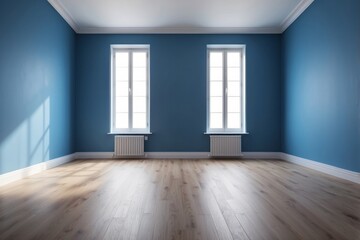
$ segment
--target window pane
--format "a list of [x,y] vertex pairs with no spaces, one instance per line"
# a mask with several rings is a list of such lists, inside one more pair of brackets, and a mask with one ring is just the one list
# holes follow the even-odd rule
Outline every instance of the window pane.
[[209,127],[213,129],[218,128],[223,128],[223,117],[222,113],[210,113],[210,125]]
[[241,114],[239,113],[228,113],[227,122],[227,127],[230,128],[237,128],[237,129],[241,128],[241,117],[240,119]]
[[127,68],[122,68],[118,67],[120,68],[116,68],[116,72],[115,75],[116,77],[115,76],[116,81],[128,81],[129,79],[129,69]]
[[211,68],[210,69],[210,81],[219,80],[217,81],[222,80],[223,80],[223,69],[218,67],[213,67]]
[[223,65],[223,53],[221,52],[210,52],[210,67],[222,67]]
[[228,103],[227,108],[229,109],[227,109],[230,114],[230,112],[234,112],[236,113],[240,112],[240,97],[228,97]]
[[136,67],[146,67],[147,63],[146,65],[146,52],[134,52],[133,55],[133,66]]
[[214,82],[210,82],[210,96],[212,97],[216,96],[220,96],[220,98],[223,94],[223,82],[219,81],[218,82],[212,81]]
[[127,113],[128,111],[128,97],[116,97],[116,112],[118,113],[122,112],[123,113]]
[[124,96],[122,97],[128,96],[129,90],[128,92],[129,85],[128,87],[128,82],[122,82],[118,81],[120,82],[116,82],[116,91],[115,95],[118,96]]
[[234,67],[230,67],[227,69],[227,73],[228,81],[240,81],[240,68]]
[[147,128],[147,124],[146,113],[134,113],[133,116],[133,128]]
[[213,113],[217,112],[218,113],[222,113],[223,109],[223,98],[221,97],[210,97],[210,112]]
[[129,64],[129,53],[127,52],[117,52],[116,51],[115,56],[116,67],[123,67],[127,68]]
[[133,97],[133,112],[136,113],[136,112],[139,113],[139,112],[142,113],[146,113],[146,97]]
[[240,52],[228,52],[227,55],[227,66],[230,67],[240,67]]
[[145,81],[147,79],[146,76],[146,68],[144,67],[133,67],[133,80],[136,81]]
[[128,128],[128,113],[117,113],[116,115],[115,124],[115,128]]
[[228,96],[235,96],[239,97],[240,95],[240,82],[237,82],[232,81],[228,82]]
[[144,97],[147,96],[146,87],[146,81],[140,81],[142,82],[136,81],[138,82],[133,82],[133,96],[140,96]]
[[113,123],[113,128],[122,129],[127,129],[130,131],[134,128],[147,128],[148,112],[148,97],[147,97],[149,88],[148,83],[148,73],[149,69],[148,62],[149,61],[147,48],[138,48],[134,49],[120,46],[114,50],[112,58],[113,62],[113,80],[112,91],[113,97],[112,101],[113,109],[112,113]]

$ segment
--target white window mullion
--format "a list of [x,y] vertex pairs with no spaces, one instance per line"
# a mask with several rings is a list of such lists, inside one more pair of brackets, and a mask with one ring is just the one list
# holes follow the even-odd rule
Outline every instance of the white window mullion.
[[[242,75],[243,70],[243,66],[241,63],[240,68],[240,94],[243,95],[243,73]],[[240,97],[241,101],[240,106],[240,113],[243,113],[243,99],[244,98]],[[242,115],[244,114],[241,114],[240,117],[241,122],[240,127],[241,129],[245,129],[243,127],[243,119]],[[240,61],[243,62],[242,50],[240,50]]]
[[227,99],[228,95],[227,82],[227,51],[224,50],[223,53],[223,130],[226,131],[227,127]]
[[241,68],[241,84],[240,82],[241,87],[240,92],[241,90],[241,96],[242,101],[241,106],[241,128],[244,132],[246,129],[246,120],[245,116],[246,106],[246,83],[245,79],[246,69],[246,63],[245,56],[246,52],[244,47],[240,52],[241,56],[241,63],[242,61]]
[[129,53],[129,98],[128,96],[129,102],[129,129],[132,129],[133,121],[132,122],[133,116],[133,81],[133,66],[132,59],[133,53],[131,50]]
[[209,50],[207,50],[207,82],[207,114],[207,130],[210,129],[210,89],[211,85],[210,80],[210,55],[211,51]]
[[112,79],[111,86],[111,114],[112,112],[111,121],[111,129],[116,129],[116,101],[113,99],[116,99],[116,78],[116,52],[117,51],[113,50],[112,57],[112,71],[111,75]]
[[146,83],[146,92],[147,100],[146,113],[146,128],[149,128],[150,120],[149,118],[150,114],[150,86],[149,82],[150,76],[150,65],[149,56],[149,52],[147,49],[146,54],[146,78],[147,76]]

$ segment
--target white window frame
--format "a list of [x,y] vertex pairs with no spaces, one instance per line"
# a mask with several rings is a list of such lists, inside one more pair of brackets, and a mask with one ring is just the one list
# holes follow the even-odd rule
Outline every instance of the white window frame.
[[[150,45],[146,44],[127,45],[123,44],[114,44],[109,47],[111,48],[110,73],[111,78],[110,81],[110,134],[151,134],[150,129]],[[132,128],[133,119],[132,118],[132,86],[133,82],[132,75],[132,53],[137,51],[147,52],[147,79],[146,83],[147,91],[147,102],[146,110],[147,128]],[[116,100],[115,93],[116,88],[115,85],[115,70],[114,66],[115,62],[115,56],[116,52],[121,52],[124,51],[130,51],[129,72],[129,97],[128,95],[129,103],[129,109],[128,107],[129,115],[129,128],[115,128],[115,120],[116,116],[115,105]]]
[[[231,44],[221,45],[207,45],[207,119],[206,134],[247,134],[246,127],[246,45]],[[210,52],[214,51],[223,52],[228,52],[233,51],[241,51],[241,79],[240,83],[241,91],[240,89],[241,97],[241,124],[240,128],[236,129],[232,128],[231,129],[227,128],[227,75],[226,70],[227,66],[226,59],[226,54],[224,54],[223,61],[223,124],[223,128],[210,128]]]

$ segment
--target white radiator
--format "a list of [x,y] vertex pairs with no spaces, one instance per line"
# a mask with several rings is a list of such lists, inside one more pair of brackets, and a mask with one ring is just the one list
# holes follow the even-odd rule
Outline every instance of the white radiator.
[[239,135],[225,135],[227,136],[219,135],[211,135],[210,138],[210,155],[213,157],[237,157],[242,156],[241,145],[241,136]]
[[144,156],[144,136],[115,136],[115,149],[114,153],[115,157],[137,157]]

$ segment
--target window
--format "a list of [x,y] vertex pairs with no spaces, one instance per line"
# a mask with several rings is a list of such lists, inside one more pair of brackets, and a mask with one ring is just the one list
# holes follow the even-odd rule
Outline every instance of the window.
[[150,133],[149,118],[149,45],[112,45],[111,48],[111,129],[111,133]]
[[208,71],[207,90],[208,101],[207,106],[207,133],[246,133],[245,110],[245,45],[208,45],[208,56],[207,73]]

